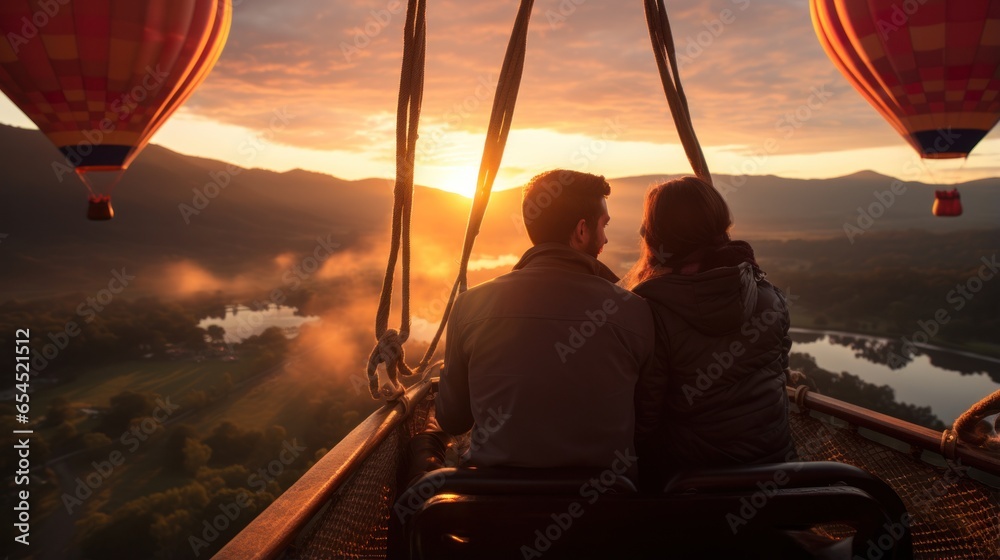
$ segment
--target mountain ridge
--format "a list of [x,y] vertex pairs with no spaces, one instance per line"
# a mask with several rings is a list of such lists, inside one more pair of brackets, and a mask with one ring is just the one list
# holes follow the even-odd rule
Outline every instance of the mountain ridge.
[[[366,254],[385,250],[392,205],[392,180],[380,178],[346,180],[322,173],[298,169],[279,172],[180,154],[154,144],[146,148],[127,172],[114,192],[116,218],[110,222],[89,222],[84,219],[86,189],[73,176],[57,182],[51,168],[62,157],[42,134],[32,130],[0,125],[0,161],[3,171],[0,199],[0,240],[0,298],[28,294],[45,294],[66,285],[65,276],[77,277],[83,285],[106,283],[109,272],[127,265],[152,275],[165,264],[190,262],[209,273],[228,278],[288,255],[304,255],[313,249],[319,237],[335,238],[340,248]],[[876,193],[888,191],[895,180],[869,171],[835,179],[809,180],[762,176],[714,176],[735,214],[734,236],[752,239],[786,239],[842,236],[847,244],[844,228],[870,209],[880,213],[869,231],[916,229],[935,232],[996,227],[1000,220],[1000,178],[972,181],[962,193],[967,215],[955,220],[934,219],[929,212],[936,186],[913,183],[887,207],[879,209]],[[427,186],[416,186],[412,219],[414,244],[459,254],[471,200],[461,195]],[[650,184],[679,174],[655,174],[611,179],[609,245],[604,257],[618,263],[634,257],[643,199]],[[512,189],[495,192],[477,244],[477,255],[519,254],[529,244],[520,217],[520,190]]]

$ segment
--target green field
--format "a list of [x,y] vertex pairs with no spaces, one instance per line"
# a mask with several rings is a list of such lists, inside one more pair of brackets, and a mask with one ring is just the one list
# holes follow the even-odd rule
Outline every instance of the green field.
[[32,395],[32,407],[36,415],[43,414],[52,400],[57,397],[63,397],[76,407],[108,407],[112,397],[124,391],[148,392],[171,398],[172,402],[179,404],[194,390],[208,391],[220,384],[227,372],[236,382],[253,373],[250,362],[232,362],[210,361],[199,363],[183,361],[132,360],[81,370],[73,379],[51,386],[36,385],[36,391]]

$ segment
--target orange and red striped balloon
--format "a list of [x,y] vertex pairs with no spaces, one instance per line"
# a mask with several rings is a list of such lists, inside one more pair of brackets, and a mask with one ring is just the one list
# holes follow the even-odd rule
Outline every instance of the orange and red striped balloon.
[[[0,32],[6,40],[0,40],[0,89],[47,135],[90,188],[88,173],[124,171],[163,123],[187,99],[208,74],[222,52],[232,20],[232,0],[3,0],[0,4]],[[92,201],[100,195],[92,191]]]
[[1000,119],[1000,0],[810,0],[814,28],[827,54],[852,84],[913,147],[924,158],[965,158]]

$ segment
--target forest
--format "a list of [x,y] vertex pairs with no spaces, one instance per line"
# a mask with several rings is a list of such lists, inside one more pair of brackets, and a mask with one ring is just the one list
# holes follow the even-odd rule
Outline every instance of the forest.
[[[237,293],[217,290],[179,297],[148,295],[115,298],[96,311],[84,293],[70,291],[47,299],[10,299],[0,303],[0,346],[12,348],[15,329],[31,329],[33,453],[33,482],[43,497],[33,501],[39,533],[67,535],[43,546],[76,548],[87,557],[198,558],[212,554],[249,522],[378,405],[368,396],[362,370],[372,339],[371,324],[379,275],[359,272],[301,278],[301,285],[279,285]],[[759,261],[771,281],[788,294],[793,326],[889,336],[892,344],[858,350],[890,365],[910,358],[916,342],[1000,356],[1000,282],[992,277],[1000,229],[936,234],[917,232],[874,233],[852,246],[841,239],[799,240],[752,240]],[[791,365],[807,374],[820,392],[936,429],[944,426],[928,409],[898,402],[891,387],[873,385],[848,372],[825,372],[810,355],[794,354]],[[321,320],[304,326],[294,339],[275,326],[236,342],[226,342],[225,330],[212,322],[236,304],[259,310],[279,303]],[[13,400],[0,402],[1,445],[9,446],[15,425]],[[417,302],[413,313],[433,322],[440,310],[439,299]],[[445,281],[414,278],[423,295],[448,289]],[[408,349],[413,357],[423,351],[418,338]],[[210,525],[221,516],[227,529],[220,531]],[[5,470],[12,455],[0,459]]]
[[907,231],[879,233],[852,245],[839,238],[820,240],[761,241],[753,243],[759,261],[773,283],[790,294],[793,326],[835,330],[897,337],[901,340],[964,349],[1000,358],[1000,276],[997,261],[1000,244],[1000,228],[935,234],[919,231]]

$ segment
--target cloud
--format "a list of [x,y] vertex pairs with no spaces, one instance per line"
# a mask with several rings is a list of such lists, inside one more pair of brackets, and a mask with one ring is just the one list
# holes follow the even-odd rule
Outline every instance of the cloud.
[[[284,107],[296,117],[274,141],[302,147],[376,153],[391,159],[405,3],[394,0],[351,1],[331,3],[301,0],[278,3],[246,0],[236,5],[232,32],[221,61],[187,107],[204,116],[253,129],[265,128],[274,110]],[[817,152],[898,142],[895,134],[849,85],[829,61],[814,36],[806,2],[786,0],[682,0],[669,5],[686,90],[700,139],[705,146],[741,145],[751,149],[773,135],[782,139],[779,122],[809,102],[814,88],[826,87],[834,95],[794,131],[794,141],[779,143],[778,152]],[[570,134],[599,134],[608,118],[620,118],[627,133],[621,140],[672,143],[677,141],[659,80],[640,5],[621,6],[613,2],[540,0],[535,5],[522,86],[513,126],[554,130]],[[492,95],[517,6],[516,0],[477,3],[443,0],[428,7],[428,55],[422,129],[481,133],[486,129]]]
[[509,268],[516,264],[520,260],[520,256],[510,254],[495,256],[482,256],[478,258],[470,260],[468,267],[469,271],[492,270],[503,268]]
[[231,278],[224,278],[214,274],[198,264],[189,260],[180,260],[157,267],[155,271],[147,276],[157,279],[153,282],[152,290],[165,296],[172,297],[183,297],[198,293],[204,293],[222,290],[233,293],[240,293],[252,288],[255,284],[252,275],[241,274]]

